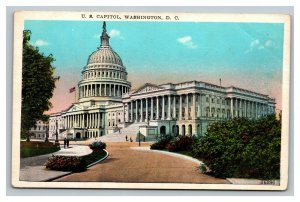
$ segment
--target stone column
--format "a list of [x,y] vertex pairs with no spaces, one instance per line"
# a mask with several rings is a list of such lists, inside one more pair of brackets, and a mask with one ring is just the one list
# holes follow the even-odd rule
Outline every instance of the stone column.
[[107,96],[107,93],[106,84],[104,84],[104,96]]
[[233,118],[233,98],[231,98],[231,118]]
[[173,118],[176,118],[176,95],[174,95],[173,100]]
[[179,120],[182,120],[182,95],[179,95]]
[[145,102],[146,100],[146,114],[145,121],[148,122],[149,121],[148,112],[148,98],[146,98]]
[[125,103],[123,103],[123,123],[125,123]]
[[[98,128],[101,128],[101,124],[102,126],[101,121],[102,123],[101,116],[101,112],[99,112],[98,115]],[[99,135],[100,137],[100,132]]]
[[130,106],[131,116],[131,120],[129,121],[133,122],[133,101],[131,99]]
[[238,99],[236,97],[235,102],[235,117],[238,117]]
[[246,100],[244,100],[244,117],[247,117],[246,102]]
[[113,96],[116,96],[116,84],[114,84],[114,92]]
[[111,96],[111,84],[108,84],[109,91],[108,92],[108,96]]
[[198,99],[198,106],[197,110],[198,108],[197,112],[197,116],[195,117],[201,117],[202,116],[201,112],[202,106],[202,96],[203,95],[199,94]]
[[257,102],[255,102],[255,118],[258,118],[258,114],[256,113],[258,113],[257,106]]
[[168,95],[168,115],[167,119],[170,120],[171,120],[171,95]]
[[192,101],[193,99],[192,103],[193,101],[192,105],[193,103],[191,111],[192,113],[192,119],[196,119],[197,118],[196,109],[196,95],[194,92],[192,95]]
[[156,116],[156,120],[159,120],[159,97],[157,96],[156,108],[157,110]]
[[164,97],[165,97],[163,94],[162,99],[162,120],[165,120],[165,101]]
[[140,122],[143,122],[143,99],[141,99],[140,102],[140,111],[141,117],[140,118]]
[[98,128],[98,112],[96,112],[95,115],[95,128]]
[[138,120],[138,100],[135,100],[136,104],[136,117],[135,122],[139,121]]
[[153,106],[154,108],[153,103],[153,97],[151,97],[151,103],[150,112],[151,110],[150,115],[150,120],[153,120],[153,113],[154,109]]
[[101,116],[101,124],[102,128],[105,128],[105,115],[102,111]]
[[212,98],[209,96],[208,95],[209,101],[209,117],[212,117],[212,109],[211,102]]
[[92,114],[89,114],[89,128],[92,128]]
[[189,118],[189,97],[187,93],[186,98],[186,107],[185,116],[185,120],[188,120]]

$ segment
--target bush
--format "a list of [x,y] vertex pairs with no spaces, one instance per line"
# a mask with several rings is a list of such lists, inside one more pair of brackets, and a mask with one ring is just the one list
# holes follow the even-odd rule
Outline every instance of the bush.
[[186,151],[190,151],[192,149],[193,137],[191,136],[181,136],[171,141],[166,145],[166,149],[169,149],[167,150],[173,152]]
[[150,146],[151,149],[156,150],[161,150],[166,149],[167,144],[172,140],[172,136],[170,135],[165,135],[167,136],[163,136],[158,140],[159,141],[155,143]]
[[202,160],[211,170],[214,176],[224,178],[234,177],[245,178],[272,179],[276,179],[280,178],[280,159],[281,123],[273,115],[254,120],[243,118],[238,118],[220,122],[216,122],[209,126],[206,136],[201,137],[198,141],[193,144],[192,151],[193,156]]
[[93,143],[89,145],[90,148],[94,150],[95,149],[102,149],[100,150],[106,149],[106,143],[99,141],[94,141]]
[[50,158],[49,158],[45,165],[47,169],[53,170],[64,171],[81,172],[86,170],[87,165],[85,161],[78,157],[68,156],[54,156],[54,155]]

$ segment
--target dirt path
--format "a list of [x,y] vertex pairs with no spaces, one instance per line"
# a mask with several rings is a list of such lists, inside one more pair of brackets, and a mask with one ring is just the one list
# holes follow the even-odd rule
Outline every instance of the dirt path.
[[[158,183],[162,182],[183,183],[216,183],[221,184],[228,183],[228,181],[211,177],[203,174],[199,173],[197,164],[193,162],[175,157],[155,152],[131,150],[130,147],[137,147],[138,143],[122,142],[124,143],[107,143],[107,149],[110,155],[108,159],[89,168],[86,172],[80,173],[75,173],[56,180],[57,181],[95,182],[154,182]],[[143,143],[142,146],[146,146],[150,143]]]

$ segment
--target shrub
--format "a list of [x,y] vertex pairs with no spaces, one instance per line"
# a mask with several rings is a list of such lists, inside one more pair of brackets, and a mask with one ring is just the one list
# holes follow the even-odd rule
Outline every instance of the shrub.
[[54,156],[54,155],[50,158],[49,158],[45,165],[47,169],[53,170],[64,171],[81,172],[86,170],[87,165],[85,161],[78,157],[68,156],[58,156],[60,155]]
[[106,143],[99,141],[94,141],[93,143],[88,146],[92,149],[102,149],[100,150],[106,149]]
[[169,142],[166,146],[167,149],[172,152],[186,151],[190,151],[192,148],[193,139],[192,136],[181,136]]
[[217,177],[227,178],[230,177],[251,178],[266,179],[278,179],[280,176],[280,155],[281,125],[280,121],[276,120],[276,116],[268,116],[255,120],[240,118],[232,119],[225,121],[213,123],[208,129],[207,134],[194,143],[192,149],[193,156],[202,160],[211,170],[213,175]]
[[158,141],[158,142],[155,143],[150,146],[151,149],[156,150],[161,150],[166,149],[167,144],[172,140],[172,136],[170,135],[164,135],[166,136],[162,136]]

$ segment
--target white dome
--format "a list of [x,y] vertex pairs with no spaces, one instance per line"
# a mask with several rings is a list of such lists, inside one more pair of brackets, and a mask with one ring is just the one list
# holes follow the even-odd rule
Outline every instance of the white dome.
[[121,66],[123,66],[123,65],[122,61],[120,57],[110,46],[105,46],[107,47],[102,47],[98,48],[98,50],[92,53],[89,57],[87,62],[88,66],[89,64],[98,63],[106,63],[117,64]]

